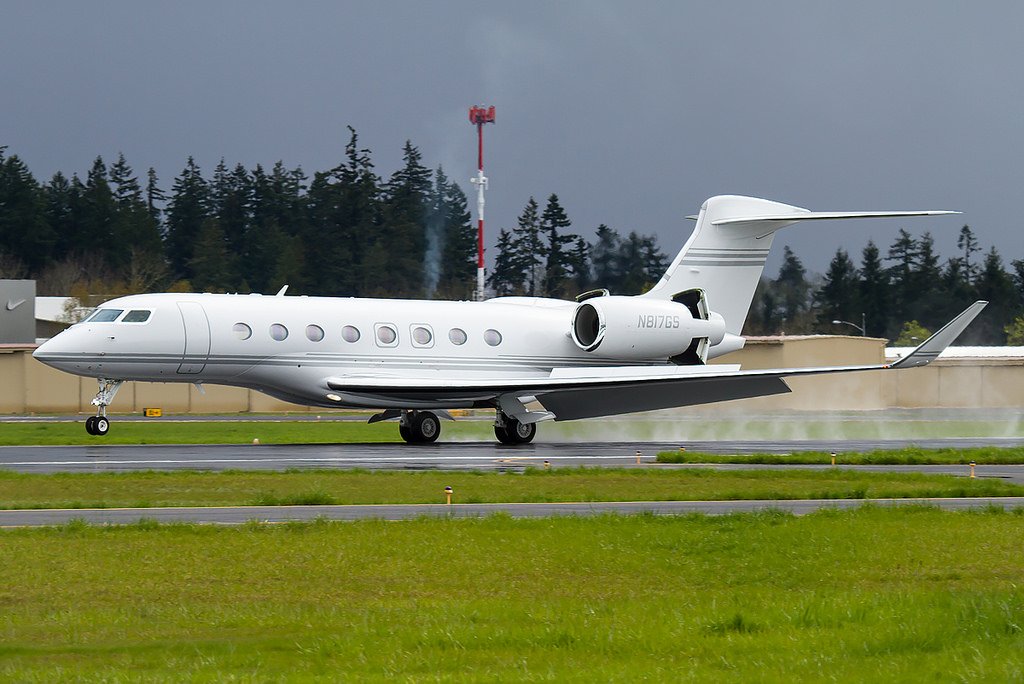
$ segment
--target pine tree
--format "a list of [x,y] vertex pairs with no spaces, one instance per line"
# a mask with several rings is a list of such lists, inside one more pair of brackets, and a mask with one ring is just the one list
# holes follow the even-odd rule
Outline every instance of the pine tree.
[[587,242],[581,237],[577,237],[576,241],[571,252],[568,254],[568,261],[572,275],[571,281],[577,294],[588,291],[592,286],[593,281],[592,277],[590,259],[590,248]]
[[934,328],[945,323],[952,316],[947,316],[948,299],[942,290],[942,273],[939,263],[939,258],[934,249],[934,240],[930,232],[925,232],[918,242],[917,263],[912,275],[913,289],[912,307],[925,327]]
[[543,292],[545,271],[544,267],[547,249],[542,236],[538,203],[531,196],[518,219],[517,226],[514,230],[511,243],[515,269],[523,272],[525,283],[518,290],[529,296],[537,296]]
[[550,194],[541,219],[541,229],[547,239],[547,247],[544,282],[544,288],[546,296],[557,298],[564,298],[566,291],[566,281],[571,272],[571,267],[568,247],[577,240],[578,236],[564,231],[572,225],[556,194]]
[[832,320],[854,321],[861,313],[857,307],[857,289],[858,281],[856,269],[847,252],[840,248],[836,252],[829,265],[823,287],[815,294],[815,300],[818,311],[817,317],[818,325],[823,327],[830,326]]
[[897,321],[905,321],[919,316],[914,307],[914,303],[916,296],[916,282],[914,274],[917,269],[919,254],[919,242],[905,230],[900,228],[896,239],[890,247],[888,252],[887,261],[893,262],[888,271],[890,281],[893,291],[891,298],[891,310],[893,319]]
[[963,253],[961,262],[962,266],[962,271],[966,280],[969,285],[973,284],[977,274],[977,265],[972,262],[972,255],[981,251],[978,243],[969,225],[964,225],[961,229],[960,233],[958,237],[957,246]]
[[163,253],[158,221],[153,218],[143,197],[143,191],[131,168],[127,163],[123,154],[119,154],[117,162],[110,167],[110,183],[116,208],[116,214],[113,231],[120,248],[116,253],[114,265],[121,273],[130,264],[133,255],[155,257]]
[[476,279],[477,232],[472,222],[466,196],[458,184],[444,179],[444,183],[439,182],[443,175],[440,166],[437,171],[435,185],[440,203],[439,210],[443,208],[443,248],[441,254],[441,271],[439,275],[440,290],[443,295],[452,298],[469,299],[475,289]]
[[888,314],[889,294],[889,276],[882,264],[879,250],[873,241],[869,241],[862,253],[861,266],[859,272],[859,292],[860,308],[865,318],[867,335],[877,337],[889,337],[889,318]]
[[166,215],[166,243],[168,259],[172,272],[177,279],[189,279],[192,275],[191,262],[194,254],[195,246],[204,221],[210,216],[208,208],[209,200],[209,190],[208,185],[194,159],[190,155],[181,174],[175,179]]
[[82,224],[83,236],[90,247],[87,251],[100,255],[103,265],[121,269],[125,264],[126,260],[120,241],[121,236],[117,234],[117,207],[109,181],[107,168],[101,157],[97,157],[88,173],[82,198],[83,207]]
[[0,147],[0,251],[5,252],[11,261],[19,263],[32,274],[46,264],[57,240],[56,235],[46,220],[43,196],[38,184],[27,167],[16,154],[5,158]]
[[996,345],[1005,344],[1005,327],[1011,323],[1019,311],[1015,301],[1016,293],[1012,278],[1004,269],[1001,256],[993,246],[985,256],[977,277],[975,284],[979,298],[989,302],[984,315],[979,317],[971,327],[971,334],[965,336],[966,341],[977,340],[983,344]]
[[[430,207],[431,173],[421,162],[421,152],[407,140],[403,148],[403,167],[393,174],[388,183],[386,199],[384,205],[384,229],[377,232],[374,242],[382,248],[387,248],[391,256],[388,272],[392,287],[398,295],[408,297],[422,296],[424,288],[424,256],[426,249],[426,225]],[[379,277],[380,271],[366,270],[363,282],[370,282],[375,277]]]
[[595,242],[590,247],[591,258],[594,274],[594,284],[599,287],[605,288],[614,293],[622,293],[622,276],[618,266],[622,239],[618,233],[603,223],[597,227]]
[[784,246],[783,261],[778,275],[774,282],[775,289],[779,295],[782,315],[786,326],[791,330],[798,329],[802,323],[801,318],[807,312],[810,287],[806,279],[806,271],[800,260],[788,246]]
[[488,283],[497,296],[506,296],[518,294],[526,276],[515,248],[513,235],[504,229],[500,229],[497,242],[494,268],[488,278]]
[[166,194],[160,189],[157,175],[154,169],[150,167],[147,172],[146,197],[147,210],[154,221],[160,226],[160,222],[162,211],[158,205],[166,201]]

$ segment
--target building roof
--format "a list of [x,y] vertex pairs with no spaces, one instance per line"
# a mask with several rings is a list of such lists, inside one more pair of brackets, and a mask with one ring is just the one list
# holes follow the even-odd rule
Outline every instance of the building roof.
[[[1024,359],[1024,346],[951,346],[943,351],[938,358],[947,359],[992,358],[1019,358]],[[895,360],[907,356],[915,347],[886,347],[885,352],[886,360]]]

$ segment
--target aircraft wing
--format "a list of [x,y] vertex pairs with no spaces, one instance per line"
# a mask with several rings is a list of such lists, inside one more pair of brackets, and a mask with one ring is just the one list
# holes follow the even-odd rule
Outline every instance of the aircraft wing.
[[[422,400],[451,398],[496,403],[508,414],[526,423],[550,419],[559,421],[686,406],[791,392],[783,378],[818,374],[910,368],[927,365],[952,343],[984,308],[987,302],[977,301],[905,357],[892,364],[753,370],[742,370],[736,365],[686,366],[605,367],[596,369],[556,368],[547,377],[490,379],[486,378],[399,378],[365,377],[331,378],[326,382],[332,390],[384,395],[406,399]],[[545,411],[529,411],[525,405],[537,400]]]

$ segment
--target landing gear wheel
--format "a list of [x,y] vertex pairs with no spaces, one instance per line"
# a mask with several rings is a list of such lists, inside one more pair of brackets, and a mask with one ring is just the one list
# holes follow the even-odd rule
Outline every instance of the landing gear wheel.
[[96,435],[95,428],[95,424],[98,418],[97,416],[91,416],[86,419],[85,423],[85,427],[86,431],[89,435]]
[[525,444],[531,442],[534,438],[536,434],[536,423],[525,424],[512,417],[505,416],[503,420],[504,425],[495,424],[494,431],[497,438],[502,444],[511,445]]
[[416,442],[423,443],[431,443],[436,441],[440,434],[441,428],[439,418],[433,413],[426,411],[422,411],[414,414],[411,424],[411,430]]
[[107,434],[109,430],[109,420],[104,416],[100,416],[95,419],[93,426],[94,434],[98,436],[103,436]]
[[409,444],[436,442],[441,430],[439,418],[433,413],[426,411],[417,411],[408,413],[402,417],[399,427],[400,436]]

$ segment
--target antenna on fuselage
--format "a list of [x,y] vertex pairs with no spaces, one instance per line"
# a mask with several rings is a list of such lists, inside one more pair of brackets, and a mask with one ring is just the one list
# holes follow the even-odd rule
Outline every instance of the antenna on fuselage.
[[285,296],[285,294],[288,289],[289,285],[286,284],[277,292],[275,296],[281,297]]

